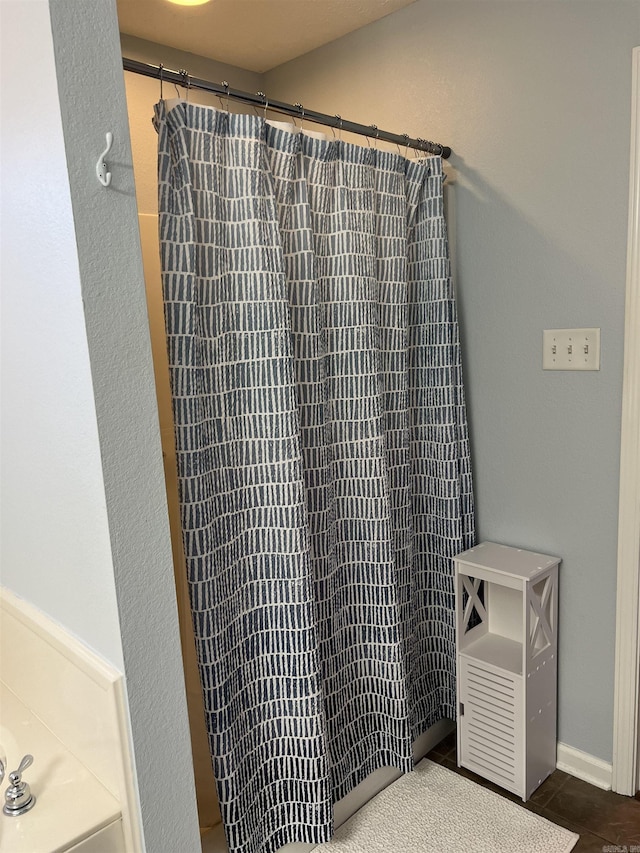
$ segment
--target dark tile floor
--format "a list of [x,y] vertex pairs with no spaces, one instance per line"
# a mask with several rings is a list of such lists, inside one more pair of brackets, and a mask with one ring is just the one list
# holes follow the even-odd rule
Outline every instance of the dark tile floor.
[[640,800],[600,789],[559,770],[554,771],[524,804],[521,799],[466,769],[456,767],[456,736],[454,731],[427,755],[429,759],[463,775],[559,825],[579,834],[580,838],[571,853],[640,853]]

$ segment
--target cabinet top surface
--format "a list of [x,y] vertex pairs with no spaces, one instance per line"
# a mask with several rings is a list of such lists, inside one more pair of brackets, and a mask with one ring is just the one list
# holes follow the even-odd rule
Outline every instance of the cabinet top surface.
[[559,564],[560,558],[489,542],[484,542],[458,555],[454,559],[469,566],[496,570],[514,577],[529,579],[550,568]]

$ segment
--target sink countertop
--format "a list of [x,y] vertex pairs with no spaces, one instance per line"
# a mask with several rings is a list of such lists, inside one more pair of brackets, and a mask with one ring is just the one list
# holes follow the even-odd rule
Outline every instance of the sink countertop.
[[7,753],[7,773],[2,784],[2,800],[0,807],[4,804],[4,792],[8,784],[8,773],[16,769],[24,754],[31,753],[34,758],[33,765],[25,770],[23,778],[31,787],[37,802],[31,811],[18,817],[8,817],[0,812],[0,853],[58,853],[79,842],[121,817],[119,802],[97,779],[5,685],[0,685],[0,743]]

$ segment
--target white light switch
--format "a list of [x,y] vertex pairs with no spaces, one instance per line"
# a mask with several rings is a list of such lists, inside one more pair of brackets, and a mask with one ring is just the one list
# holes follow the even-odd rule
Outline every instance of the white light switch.
[[600,328],[590,328],[588,329],[559,329],[543,331],[543,370],[600,370]]

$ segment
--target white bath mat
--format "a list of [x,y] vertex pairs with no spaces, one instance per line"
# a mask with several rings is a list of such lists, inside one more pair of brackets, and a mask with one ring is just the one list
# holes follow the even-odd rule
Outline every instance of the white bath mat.
[[380,793],[337,830],[332,840],[313,849],[318,853],[570,853],[579,836],[560,827],[489,790],[425,758],[412,773],[405,775]]

